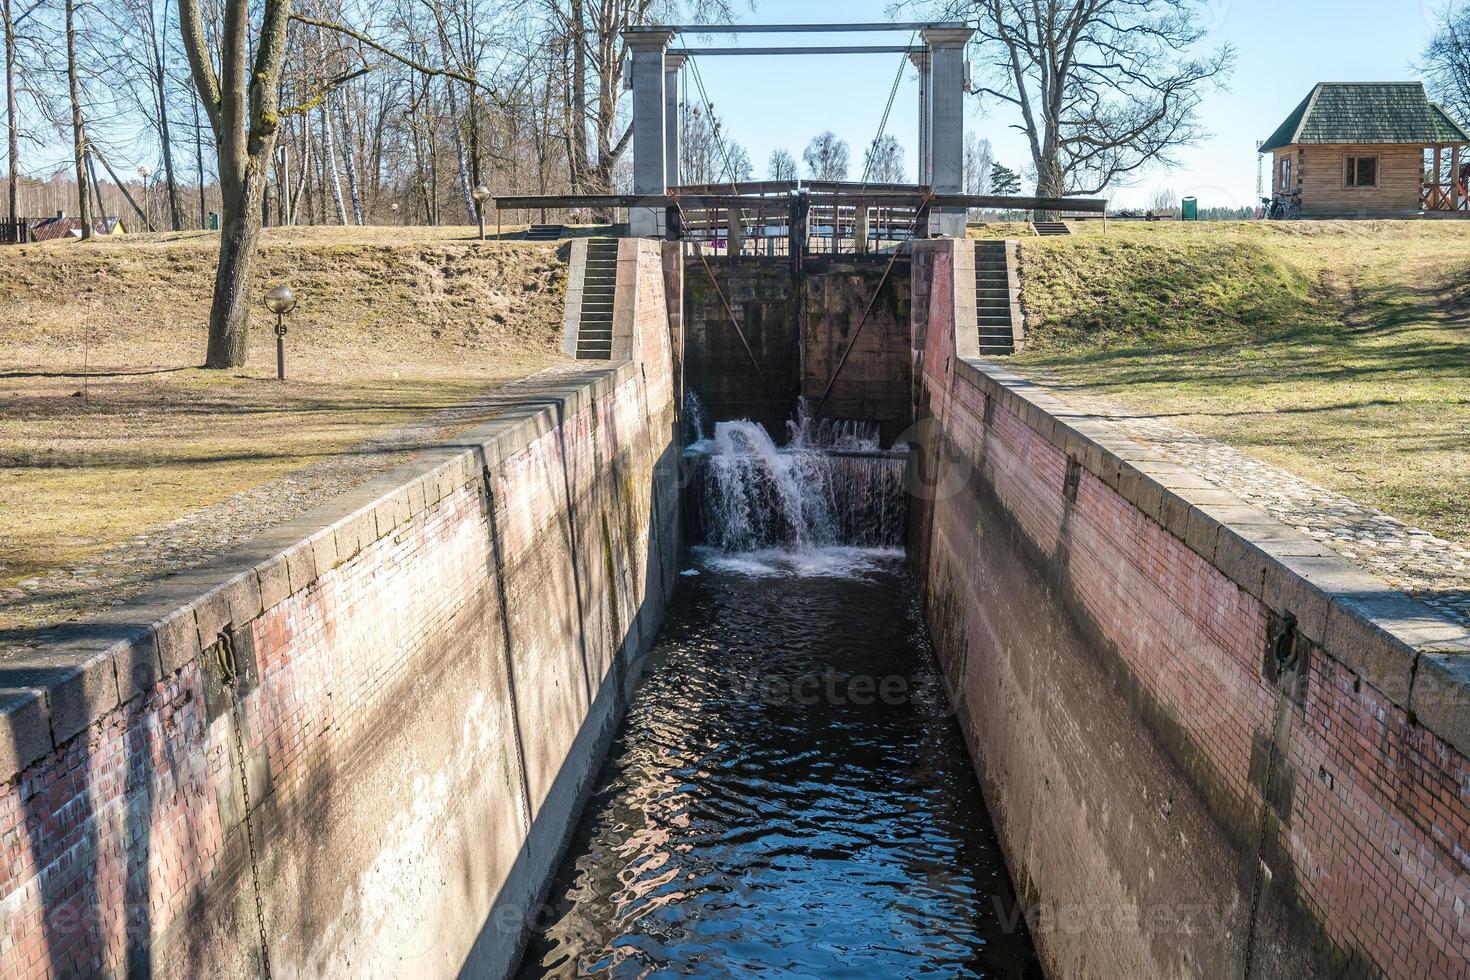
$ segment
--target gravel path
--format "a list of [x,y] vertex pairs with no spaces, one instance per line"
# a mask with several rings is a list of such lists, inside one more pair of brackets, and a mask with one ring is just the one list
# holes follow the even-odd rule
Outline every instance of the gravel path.
[[1408,525],[1377,509],[1328,490],[1213,439],[1200,435],[1143,412],[1127,409],[1107,399],[1072,390],[1058,390],[1054,393],[1077,408],[1111,422],[1127,437],[1154,448],[1218,486],[1307,535],[1460,624],[1470,626],[1470,549]]
[[273,527],[293,519],[325,501],[417,456],[422,450],[501,414],[508,408],[587,369],[584,364],[552,367],[367,441],[346,452],[310,464],[285,476],[240,492],[213,505],[192,512],[88,559],[84,565],[58,569],[0,591],[0,613],[7,622],[23,625],[0,630],[0,656],[39,645],[36,636],[40,631],[128,601],[165,576],[205,563]]

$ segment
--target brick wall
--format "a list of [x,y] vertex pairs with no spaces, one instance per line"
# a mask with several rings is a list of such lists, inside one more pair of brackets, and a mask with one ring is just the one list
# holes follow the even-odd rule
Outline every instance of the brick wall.
[[0,977],[149,973],[168,976],[255,975],[268,954],[272,975],[495,975],[510,968],[676,579],[680,546],[668,322],[657,244],[628,241],[621,256],[636,288],[618,293],[617,330],[630,361],[584,372],[433,453],[264,538],[220,566],[194,572],[107,619],[70,630],[33,658],[0,668],[0,701],[7,738],[0,739]]
[[960,715],[1046,965],[1057,976],[1470,977],[1470,772],[1466,764],[1470,636],[1317,545],[991,364],[955,355],[948,243],[932,243],[925,292],[924,408],[920,470],[930,483],[913,510],[912,540],[937,649],[961,694]]

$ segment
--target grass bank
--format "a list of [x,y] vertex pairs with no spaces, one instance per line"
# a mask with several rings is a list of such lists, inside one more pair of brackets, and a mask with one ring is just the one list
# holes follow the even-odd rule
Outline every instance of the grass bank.
[[1073,238],[1027,239],[1021,249],[1030,347],[1011,361],[1016,369],[1058,385],[1104,396],[1214,438],[1455,541],[1470,540],[1470,224],[1428,221],[1168,224],[1111,224],[1107,237],[1093,224]]
[[297,292],[300,307],[288,320],[288,382],[276,383],[273,321],[261,307],[252,318],[249,364],[238,371],[202,371],[217,238],[207,233],[145,235],[93,243],[61,242],[0,249],[0,462],[0,589],[49,570],[70,566],[181,515],[200,509],[558,361],[565,271],[556,245],[473,242],[471,229],[268,229],[255,267],[253,294],[284,282]]

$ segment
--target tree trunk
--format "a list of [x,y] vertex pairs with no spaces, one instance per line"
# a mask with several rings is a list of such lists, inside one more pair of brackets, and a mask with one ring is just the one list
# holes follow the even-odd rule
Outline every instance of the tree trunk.
[[265,161],[247,166],[243,179],[236,181],[221,180],[222,212],[220,253],[213,296],[206,367],[216,369],[239,367],[245,365],[247,354],[250,302],[249,287],[254,258],[261,227],[258,217],[261,213],[266,175]]
[[82,239],[90,239],[93,233],[91,205],[89,195],[88,177],[85,163],[86,145],[84,121],[80,99],[80,89],[76,58],[76,40],[74,18],[74,0],[65,0],[65,29],[67,52],[69,95],[72,118],[74,158],[77,180]]
[[356,156],[353,145],[353,136],[345,108],[339,102],[338,109],[343,155],[347,179],[349,199],[351,206],[353,224],[360,226],[364,224],[361,193],[356,162]]
[[463,134],[453,82],[446,82],[446,89],[452,125],[452,135],[457,162],[461,196],[469,218],[473,222],[476,217],[476,206],[473,197],[469,159],[464,143]]
[[200,104],[196,90],[193,94],[194,120],[196,137],[195,141],[196,165],[198,180],[199,214],[199,226],[201,230],[208,229],[204,161],[202,147],[202,125],[199,113]]
[[[165,83],[166,64],[164,51],[155,34],[155,66],[157,85],[156,97],[159,110],[159,128],[169,208],[171,230],[178,231],[182,229],[182,213],[174,168]],[[165,11],[165,27],[168,20]]]
[[298,175],[295,188],[291,193],[290,211],[293,225],[300,222],[300,202],[303,192],[307,191],[306,198],[309,222],[311,218],[310,209],[309,178],[312,164],[311,155],[311,136],[310,113],[302,115],[303,127],[300,159],[298,163]]
[[330,185],[336,209],[339,224],[343,226],[349,225],[341,189],[337,165],[334,131],[329,104],[324,103],[321,108],[322,112],[324,152],[330,180]]
[[571,16],[572,26],[571,44],[573,59],[571,102],[571,123],[574,128],[573,133],[570,164],[573,192],[587,193],[586,178],[588,162],[586,129],[587,123],[587,69],[586,46],[588,29],[585,18],[584,0],[572,0]]
[[11,0],[3,0],[0,4],[3,19],[5,50],[5,68],[6,100],[8,124],[8,184],[9,216],[12,221],[18,220],[18,179],[19,157],[17,102],[14,77],[16,57],[15,27],[11,14]]

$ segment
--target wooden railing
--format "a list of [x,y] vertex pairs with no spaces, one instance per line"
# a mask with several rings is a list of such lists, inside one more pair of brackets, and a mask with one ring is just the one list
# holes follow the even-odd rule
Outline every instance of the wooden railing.
[[1107,201],[1097,199],[1020,197],[989,195],[935,194],[931,188],[912,185],[863,185],[852,183],[817,183],[799,186],[786,182],[755,182],[738,184],[675,187],[661,195],[574,195],[498,197],[493,201],[497,212],[514,209],[650,209],[663,212],[668,239],[696,243],[704,254],[801,257],[809,255],[885,252],[911,239],[930,237],[930,214],[942,210],[992,209],[1025,212],[1065,212],[1105,217]]
[[1424,184],[1421,205],[1424,211],[1470,211],[1470,193],[1466,193],[1470,180],[1470,157],[1463,156],[1461,148],[1457,146],[1448,148],[1434,147],[1429,155],[1428,171]]

